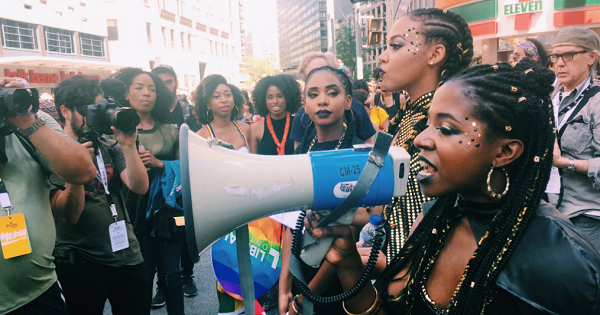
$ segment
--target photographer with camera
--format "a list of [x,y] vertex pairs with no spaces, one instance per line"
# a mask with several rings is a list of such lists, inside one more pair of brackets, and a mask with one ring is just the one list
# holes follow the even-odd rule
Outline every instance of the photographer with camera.
[[[64,132],[73,139],[83,142],[93,156],[97,172],[97,176],[83,185],[65,184],[65,190],[53,189],[51,195],[52,208],[56,216],[57,242],[55,253],[58,277],[62,285],[69,314],[102,314],[107,298],[115,314],[149,314],[149,298],[145,290],[148,284],[147,270],[127,212],[121,190],[123,186],[138,194],[145,194],[149,185],[145,167],[137,151],[136,145],[138,117],[134,109],[129,110],[133,116],[127,116],[128,109],[117,108],[112,99],[103,99],[98,79],[77,75],[60,82],[54,92],[60,119],[64,124]],[[57,176],[51,175],[51,181],[56,187],[64,183]],[[100,137],[112,131],[118,143]],[[132,125],[133,129],[123,128]]]
[[2,206],[0,213],[0,232],[2,236],[2,250],[3,256],[0,260],[0,314],[67,314],[54,268],[52,252],[54,248],[56,236],[49,198],[49,190],[46,183],[48,172],[54,172],[68,183],[81,184],[91,180],[95,174],[95,169],[91,159],[83,146],[68,138],[56,122],[44,112],[33,114],[40,105],[36,90],[27,91],[27,82],[19,78],[0,78],[0,116],[3,120],[4,125],[0,139],[0,202]]

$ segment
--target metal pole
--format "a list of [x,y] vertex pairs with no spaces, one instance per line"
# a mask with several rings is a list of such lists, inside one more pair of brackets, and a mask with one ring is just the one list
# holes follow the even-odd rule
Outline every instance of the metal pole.
[[360,7],[360,3],[355,3],[355,20],[356,54],[356,79],[363,79],[363,72],[362,51],[362,40],[361,35],[362,31],[361,26]]

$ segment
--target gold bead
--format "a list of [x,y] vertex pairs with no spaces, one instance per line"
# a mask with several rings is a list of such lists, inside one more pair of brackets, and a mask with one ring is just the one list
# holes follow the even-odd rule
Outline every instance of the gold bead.
[[525,71],[525,74],[527,74],[534,71],[533,69],[529,69]]
[[497,71],[499,67],[497,66],[499,65],[492,65],[493,70],[496,71]]
[[505,131],[509,132],[512,131],[512,127],[510,126],[505,126]]
[[526,101],[528,99],[525,97],[520,97],[518,100],[519,103]]
[[536,162],[536,163],[540,161],[540,157],[539,156],[535,156],[534,158],[534,162]]
[[513,94],[517,92],[518,90],[518,88],[513,86],[511,86],[511,93],[513,93]]

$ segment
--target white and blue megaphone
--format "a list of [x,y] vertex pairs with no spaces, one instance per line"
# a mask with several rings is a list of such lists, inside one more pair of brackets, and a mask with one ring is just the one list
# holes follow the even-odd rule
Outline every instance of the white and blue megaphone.
[[[200,255],[215,242],[235,229],[257,219],[281,212],[310,209],[315,210],[330,210],[342,203],[351,193],[369,158],[371,150],[367,145],[344,150],[311,152],[307,154],[283,156],[268,156],[243,153],[223,147],[214,139],[209,141],[190,131],[185,123],[180,129],[180,151],[183,200],[187,242],[192,260],[197,262]],[[382,166],[376,178],[366,194],[355,206],[368,206],[388,204],[392,197],[404,196],[409,168],[410,156],[403,148],[391,147],[385,159],[381,161]],[[338,224],[350,224],[354,213],[337,219]],[[324,245],[322,255],[316,254],[315,258],[319,263],[330,246]]]

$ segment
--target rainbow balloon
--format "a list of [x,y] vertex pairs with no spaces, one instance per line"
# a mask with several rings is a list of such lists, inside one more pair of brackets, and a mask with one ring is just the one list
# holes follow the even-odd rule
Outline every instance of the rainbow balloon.
[[[285,233],[284,226],[280,223],[268,217],[249,223],[250,251],[256,298],[260,297],[269,291],[278,280],[281,268],[281,262],[282,240]],[[233,231],[212,245],[211,252],[214,271],[217,279],[223,288],[228,294],[237,299],[242,300],[237,256],[235,231]]]

